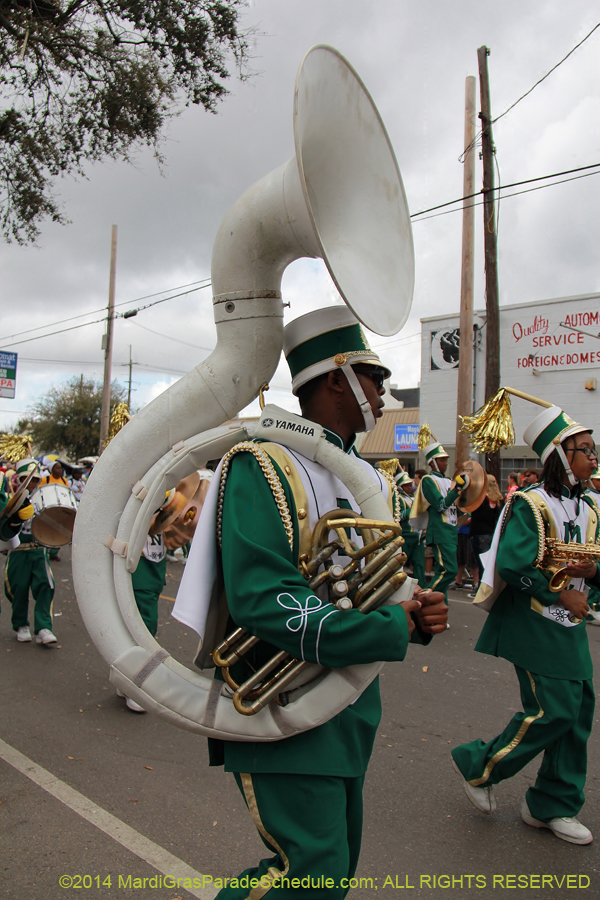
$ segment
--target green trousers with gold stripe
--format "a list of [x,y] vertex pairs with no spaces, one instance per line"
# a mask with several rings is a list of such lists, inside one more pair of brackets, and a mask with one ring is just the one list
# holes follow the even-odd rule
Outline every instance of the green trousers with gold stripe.
[[358,863],[362,829],[362,792],[364,776],[353,778],[290,774],[236,774],[235,778],[263,843],[275,855],[261,861],[258,866],[246,870],[218,893],[216,900],[257,900],[266,895],[272,899],[309,898],[313,900],[342,900],[347,894]]
[[28,614],[30,588],[35,602],[34,621],[34,631],[36,635],[42,628],[52,630],[52,602],[55,588],[53,575],[49,564],[47,549],[38,547],[30,550],[13,550],[9,554],[5,570],[5,595],[12,605],[12,627],[16,632],[20,626],[30,625]]
[[448,587],[455,579],[458,570],[457,555],[457,548],[458,540],[456,527],[446,534],[440,535],[435,543],[428,543],[432,548],[434,556],[434,571],[433,578],[429,585],[429,589],[444,593],[446,605],[448,605],[447,593]]
[[523,711],[516,714],[501,734],[488,742],[478,740],[453,748],[452,755],[464,778],[474,786],[493,785],[514,775],[541,753],[545,753],[535,783],[527,792],[526,799],[533,818],[546,822],[556,817],[575,817],[583,805],[587,766],[587,743],[592,727],[595,699],[595,694],[592,681],[570,681],[533,674],[515,666],[520,685]]

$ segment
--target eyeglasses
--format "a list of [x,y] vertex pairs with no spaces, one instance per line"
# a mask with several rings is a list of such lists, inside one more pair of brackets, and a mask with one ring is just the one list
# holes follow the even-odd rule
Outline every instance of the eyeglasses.
[[593,457],[598,461],[599,455],[598,449],[592,449],[588,447],[575,447],[570,449],[574,452],[578,451],[583,453],[588,459]]

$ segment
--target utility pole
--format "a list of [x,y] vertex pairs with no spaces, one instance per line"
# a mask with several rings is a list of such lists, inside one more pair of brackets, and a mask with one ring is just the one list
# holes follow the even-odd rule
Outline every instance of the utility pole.
[[[490,53],[489,48],[482,46],[477,51],[478,56],[481,108],[480,117],[482,130],[483,190],[485,273],[486,295],[486,355],[485,400],[490,399],[500,387],[499,291],[498,285],[497,244],[494,184],[494,156],[495,150],[492,133],[492,121],[487,59]],[[487,470],[500,482],[500,462],[499,451],[487,457]]]
[[474,205],[473,200],[475,173],[475,126],[476,114],[475,110],[476,80],[474,76],[467,76],[465,84],[465,97],[463,195],[462,252],[460,313],[460,349],[458,373],[456,448],[456,463],[457,467],[469,458],[470,448],[468,436],[460,431],[462,422],[460,417],[471,415],[473,410],[473,307],[474,285]]
[[102,401],[100,429],[99,454],[103,451],[104,443],[108,436],[110,416],[110,399],[113,331],[116,271],[117,247],[117,225],[112,225],[111,236],[111,251],[109,285],[109,296],[107,314],[107,329],[102,341],[102,348],[105,352],[104,365],[104,375]]
[[130,413],[131,411],[131,403],[132,381],[132,368],[133,364],[132,359],[132,345],[129,345],[129,362],[128,366],[129,370],[128,395],[127,400],[127,407]]

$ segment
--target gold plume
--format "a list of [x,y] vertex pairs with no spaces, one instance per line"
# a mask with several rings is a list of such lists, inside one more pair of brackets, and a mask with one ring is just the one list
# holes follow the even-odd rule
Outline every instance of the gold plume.
[[32,455],[31,443],[33,439],[31,436],[23,435],[22,436],[5,433],[0,436],[0,458],[4,458],[11,462],[15,463],[28,456]]
[[132,418],[126,402],[120,402],[115,408],[110,420],[108,436],[104,444],[104,449],[116,435],[130,420]]
[[423,450],[433,442],[437,440],[432,433],[428,424],[425,423],[420,427],[417,438],[417,443],[418,449]]
[[502,388],[472,416],[462,417],[461,431],[469,435],[470,443],[476,451],[487,454],[494,453],[502,447],[508,447],[514,444],[515,436],[511,412],[511,402],[509,392],[506,388]]

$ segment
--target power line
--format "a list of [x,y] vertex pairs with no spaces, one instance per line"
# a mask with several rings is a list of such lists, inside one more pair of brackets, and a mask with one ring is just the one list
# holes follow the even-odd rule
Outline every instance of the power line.
[[[14,333],[10,335],[6,335],[4,339],[15,337],[45,328],[71,321],[106,310],[106,306],[63,319],[50,323],[44,325],[36,326],[27,329],[21,332]],[[132,300],[125,301],[115,304],[115,308],[133,303],[159,295],[159,294],[166,293],[170,290],[179,290],[179,288],[190,287],[196,284],[207,281],[210,285],[210,279],[202,279],[202,280],[173,288],[161,291]],[[193,289],[196,291],[208,285],[202,285],[202,287]]]
[[197,349],[210,352],[214,349],[195,345],[191,343],[154,330],[137,322],[133,322],[132,324],[146,331],[159,336],[185,345]]
[[[569,51],[569,53],[554,66],[526,92],[513,103],[502,113],[491,121],[492,125],[504,116],[526,97],[553,72],[561,65],[600,27],[599,22],[582,40]],[[463,162],[465,156],[477,143],[482,134],[482,130],[479,130],[472,142],[466,147],[458,158],[459,162]]]
[[[103,318],[62,329],[52,332],[27,338],[20,341],[7,341],[4,346],[13,347],[25,343],[74,330],[93,324],[106,321],[106,315]],[[210,282],[197,288],[167,297],[141,308],[140,310],[136,310],[132,315],[136,315],[141,309],[145,309],[162,302],[184,296],[193,291],[204,289],[206,287],[210,286]],[[125,314],[119,314],[114,318],[130,318]],[[81,316],[75,316],[62,321],[70,321]],[[44,328],[49,326],[40,326]],[[122,306],[126,304],[118,304]],[[27,331],[20,333],[28,333]]]
[[492,124],[493,124],[503,117],[515,107],[522,100],[526,97],[540,84],[572,55],[600,26],[599,22],[584,38],[569,51],[569,53],[554,66],[527,91],[513,103],[501,114],[492,120]]
[[[600,174],[600,170],[597,172],[592,172],[555,182],[549,185],[540,185],[536,187],[504,195],[499,199],[504,199],[544,189],[548,187],[555,186],[595,175]],[[419,222],[425,221],[429,219],[446,215],[461,211],[455,209],[442,212],[416,220]],[[482,200],[465,208],[471,208],[483,205],[485,201]],[[509,185],[505,185],[502,189],[506,189]]]
[[[600,163],[597,164],[592,164],[551,174],[537,177],[493,188],[497,191],[552,178],[600,167]],[[449,206],[477,197],[484,193],[482,189],[474,193],[458,198],[455,200],[446,202],[424,210],[411,214],[412,218]],[[593,175],[598,173],[589,173]]]

